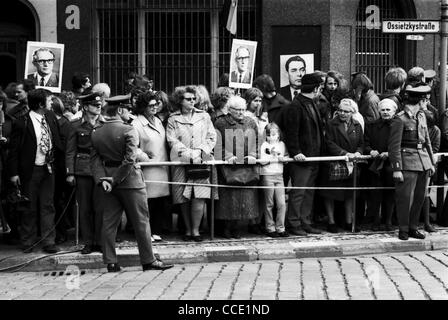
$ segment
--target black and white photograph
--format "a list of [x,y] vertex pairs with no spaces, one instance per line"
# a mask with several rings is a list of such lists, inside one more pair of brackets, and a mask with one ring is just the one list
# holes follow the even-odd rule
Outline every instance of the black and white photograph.
[[62,78],[64,54],[64,45],[62,44],[39,42],[33,42],[31,41],[27,43],[27,51],[25,69],[25,78],[33,81],[33,82],[36,87],[42,87],[47,89],[52,92],[57,93],[61,93]]
[[301,84],[301,80],[304,75],[308,73],[312,73],[314,70],[314,54],[295,54],[291,55],[281,55],[280,58],[280,93],[286,98],[291,101],[300,92]]
[[230,62],[230,73],[229,86],[234,88],[247,89],[252,86],[254,68],[255,66],[257,46],[257,42],[238,39],[233,39],[232,46]]
[[[6,311],[63,316],[86,313],[85,301],[109,301],[98,309],[103,317],[117,309],[129,317],[141,306],[144,315],[166,319],[279,319],[311,315],[369,315],[382,320],[387,316],[403,318],[412,301],[448,300],[448,32],[448,0],[91,0],[12,0],[0,2],[0,298]],[[60,314],[42,300],[84,303],[81,307],[67,305]],[[377,307],[358,310],[359,300],[380,302]],[[406,301],[406,307],[383,308],[387,301]],[[420,306],[421,311],[434,313],[433,306]],[[32,308],[20,306],[27,301],[35,302]]]

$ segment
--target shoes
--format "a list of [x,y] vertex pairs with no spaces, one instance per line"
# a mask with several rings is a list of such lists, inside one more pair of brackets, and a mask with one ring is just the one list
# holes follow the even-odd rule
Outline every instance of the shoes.
[[29,253],[33,252],[34,247],[32,245],[28,246],[29,245],[26,245],[22,246],[22,249],[23,253]]
[[260,235],[264,234],[263,233],[260,226],[257,224],[253,224],[248,226],[248,232],[252,234]]
[[183,241],[192,241],[193,239],[194,238],[190,235],[184,235],[182,238]]
[[390,224],[386,224],[384,230],[387,231],[393,231],[394,229],[394,227]]
[[333,233],[338,233],[338,229],[337,225],[333,223],[334,224],[328,224],[327,229],[328,232]]
[[436,232],[438,231],[430,224],[428,224],[424,226],[424,230],[429,233]]
[[55,240],[55,244],[59,244],[58,245],[63,243],[67,241],[67,236],[63,235],[59,236],[57,236]]
[[236,239],[241,239],[241,235],[239,231],[237,230],[233,230],[235,231],[231,232],[232,237]]
[[403,231],[399,231],[398,238],[401,240],[408,240],[409,237],[407,232]]
[[201,242],[203,241],[203,237],[202,239],[201,235],[196,235],[198,236],[192,236],[192,240],[196,242]]
[[421,233],[417,230],[409,230],[408,234],[409,236],[410,237],[418,239],[425,239],[425,235]]
[[[345,226],[344,230],[345,229],[347,231],[351,232],[352,230],[352,223],[346,223]],[[361,228],[357,225],[355,225],[355,229],[354,232],[356,233],[361,231]]]
[[278,237],[289,237],[289,233],[285,231],[281,232],[279,232],[277,233]]
[[153,241],[158,242],[159,242],[163,241],[161,237],[158,235],[154,234],[152,235]]
[[92,246],[90,245],[85,245],[83,249],[81,250],[81,254],[88,254],[92,253],[93,249],[92,251]]
[[289,230],[289,233],[292,235],[303,236],[307,236],[307,233],[303,230],[299,228],[297,228]]
[[304,224],[303,226],[302,224],[302,228],[306,233],[313,234],[321,234],[322,232],[321,230],[314,228],[310,225]]
[[91,247],[91,251],[93,252],[97,252],[102,253],[102,250],[101,245],[92,245]]
[[107,271],[110,272],[120,272],[122,270],[118,263],[109,263],[111,264],[107,264]]
[[280,236],[279,235],[277,232],[273,231],[274,232],[268,232],[267,235],[268,236],[272,238],[276,238]]
[[144,264],[142,265],[143,271],[152,270],[165,270],[173,267],[173,265],[171,264],[166,264],[160,260],[157,259],[153,262],[148,264]]
[[232,235],[229,229],[224,229],[223,233],[223,237],[227,239],[231,239],[232,237]]
[[50,254],[56,253],[60,251],[60,249],[53,244],[51,245],[47,245],[43,247],[43,251]]

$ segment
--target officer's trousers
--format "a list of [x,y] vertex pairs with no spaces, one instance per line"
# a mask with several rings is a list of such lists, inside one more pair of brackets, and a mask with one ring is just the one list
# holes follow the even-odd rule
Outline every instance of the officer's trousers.
[[115,248],[115,240],[119,224],[122,216],[123,210],[126,211],[131,220],[134,229],[139,251],[141,264],[148,264],[155,261],[155,257],[153,253],[151,239],[151,232],[150,227],[146,192],[145,188],[137,189],[119,189],[115,188],[109,193],[104,192],[103,197],[103,224],[102,228],[103,260],[105,264],[113,263],[117,263],[117,258]]
[[429,171],[403,171],[404,182],[395,182],[395,198],[397,213],[399,228],[400,231],[408,232],[410,230],[417,230],[419,221],[420,214],[425,197],[429,179]]
[[101,198],[103,193],[100,187],[95,184],[94,179],[90,176],[76,176],[76,196],[78,202],[81,234],[84,244],[89,245],[93,244],[97,245],[101,245],[101,231],[102,213],[103,209],[101,205]]

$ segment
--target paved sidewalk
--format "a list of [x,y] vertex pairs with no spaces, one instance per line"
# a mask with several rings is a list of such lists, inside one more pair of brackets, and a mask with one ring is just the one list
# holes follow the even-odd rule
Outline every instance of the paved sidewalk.
[[[206,239],[200,243],[182,241],[177,237],[168,237],[162,242],[154,243],[154,250],[164,261],[176,264],[244,261],[271,260],[316,257],[339,257],[368,254],[437,250],[448,249],[448,228],[438,227],[438,232],[430,234],[426,233],[426,239],[422,240],[412,239],[403,242],[397,238],[398,231],[390,232],[382,232],[340,233],[336,234],[324,233],[320,235],[310,235],[306,237],[292,236],[288,238],[278,238],[274,239],[263,236],[248,235],[238,240],[231,240],[216,238],[212,241]],[[37,247],[33,253],[24,254],[14,246],[0,245],[0,270],[15,266],[12,270],[29,271],[44,271],[65,270],[67,266],[74,265],[81,269],[99,269],[104,267],[101,253],[94,253],[87,255],[80,254],[81,246],[75,246],[72,240],[61,246],[63,252],[55,255],[47,255]],[[127,240],[117,244],[117,251],[119,262],[122,266],[140,266],[138,252],[135,241]]]

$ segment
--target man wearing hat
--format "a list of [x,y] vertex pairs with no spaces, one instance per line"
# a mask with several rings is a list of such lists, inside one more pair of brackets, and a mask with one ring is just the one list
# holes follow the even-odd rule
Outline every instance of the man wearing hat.
[[70,186],[76,186],[76,196],[79,207],[80,228],[82,239],[85,245],[81,252],[83,254],[88,254],[92,252],[101,252],[101,222],[102,218],[99,198],[101,197],[101,188],[97,185],[94,182],[90,165],[90,155],[92,147],[91,138],[91,134],[94,127],[104,120],[101,115],[102,99],[100,93],[93,93],[78,97],[83,109],[83,117],[70,123],[71,129],[67,140],[66,155],[66,172],[67,176],[66,180]]
[[[301,93],[296,96],[290,105],[286,106],[284,112],[282,112],[282,121],[285,142],[290,155],[297,161],[290,165],[290,173],[293,187],[314,187],[318,174],[319,164],[315,162],[302,162],[308,157],[322,156],[324,142],[323,123],[316,105],[314,101],[321,91],[323,81],[321,75],[317,72],[309,74],[305,74],[302,79]],[[287,223],[290,233],[296,235],[307,235],[307,233],[321,233],[320,230],[316,229],[311,226],[311,214],[314,195],[314,190],[310,189],[290,190],[287,218]]]
[[399,239],[406,240],[410,237],[420,239],[424,239],[425,235],[417,231],[420,213],[422,208],[430,175],[434,173],[434,162],[426,118],[423,110],[428,102],[427,96],[430,92],[431,88],[428,86],[419,86],[417,87],[408,87],[406,90],[407,95],[404,110],[398,113],[391,122],[390,137],[388,151],[389,157],[393,172],[393,177],[395,184],[395,198],[399,227]]
[[118,226],[120,222],[123,210],[127,212],[135,231],[141,263],[144,271],[153,269],[160,270],[171,268],[173,266],[164,263],[155,257],[152,248],[147,201],[146,188],[142,172],[136,161],[136,154],[138,142],[138,134],[132,126],[124,122],[121,116],[125,113],[122,108],[130,103],[129,96],[118,96],[106,99],[105,114],[107,120],[94,128],[92,134],[92,143],[91,164],[95,183],[103,188],[103,223],[102,227],[103,247],[103,259],[107,266],[108,272],[119,272],[121,269],[118,263],[115,248],[115,239]]

